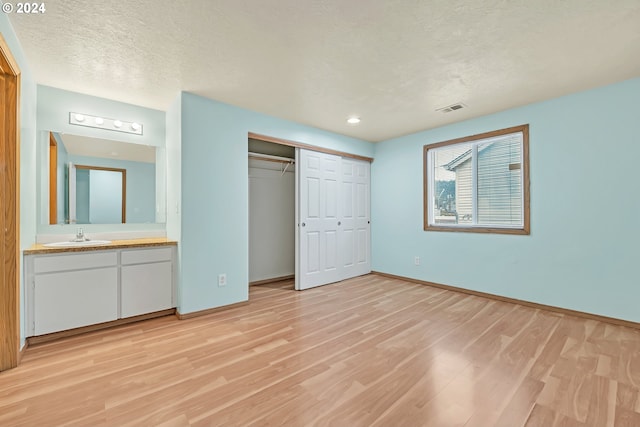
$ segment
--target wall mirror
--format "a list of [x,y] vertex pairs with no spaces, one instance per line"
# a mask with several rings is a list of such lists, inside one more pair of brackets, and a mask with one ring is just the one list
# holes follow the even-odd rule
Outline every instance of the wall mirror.
[[42,138],[49,140],[41,145],[43,153],[39,153],[40,165],[40,184],[41,224],[110,224],[133,223],[161,223],[165,221],[165,149],[160,147],[48,131],[42,133]]

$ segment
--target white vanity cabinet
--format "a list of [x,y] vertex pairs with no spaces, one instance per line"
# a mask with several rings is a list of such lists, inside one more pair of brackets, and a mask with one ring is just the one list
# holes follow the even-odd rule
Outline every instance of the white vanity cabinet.
[[117,254],[114,250],[96,253],[85,253],[73,255],[58,255],[33,257],[33,274],[30,304],[33,316],[32,321],[33,335],[38,335],[116,320],[118,316],[117,291],[118,277]]
[[157,312],[175,307],[174,271],[175,245],[152,247],[92,250],[84,252],[72,252],[24,254],[27,336],[37,336]]
[[172,247],[153,249],[135,249],[122,251],[121,258],[121,317],[129,317],[151,312],[164,310],[173,307],[173,296]]

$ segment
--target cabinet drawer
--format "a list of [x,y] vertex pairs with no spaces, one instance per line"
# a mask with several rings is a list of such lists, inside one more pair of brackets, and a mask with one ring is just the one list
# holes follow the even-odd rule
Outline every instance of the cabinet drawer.
[[34,259],[34,274],[70,270],[85,269],[114,266],[117,266],[117,254],[115,251],[101,252],[81,254],[75,253],[66,255],[44,256],[39,256]]
[[165,261],[172,261],[172,247],[162,247],[164,248],[132,250],[123,251],[121,255],[121,261],[122,265],[147,263]]

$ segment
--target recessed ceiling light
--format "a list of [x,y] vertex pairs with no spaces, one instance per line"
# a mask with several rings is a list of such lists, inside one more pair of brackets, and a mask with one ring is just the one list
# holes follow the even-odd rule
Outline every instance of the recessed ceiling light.
[[79,122],[83,122],[85,118],[84,115],[80,114],[75,114],[75,120]]
[[122,121],[118,120],[115,120],[113,123],[114,127],[119,128],[123,127],[122,126]]
[[353,116],[354,117],[350,117],[347,119],[347,123],[352,124],[352,125],[359,124],[361,120],[359,117]]
[[96,117],[95,120],[96,125],[103,125],[104,123],[104,119],[100,117]]

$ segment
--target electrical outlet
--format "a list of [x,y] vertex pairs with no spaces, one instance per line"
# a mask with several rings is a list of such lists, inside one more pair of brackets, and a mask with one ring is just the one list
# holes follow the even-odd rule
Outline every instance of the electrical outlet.
[[227,282],[226,272],[218,275],[218,286],[222,287],[225,286],[226,286]]
[[420,258],[419,256],[415,256],[414,259],[414,265],[419,266],[420,264]]

